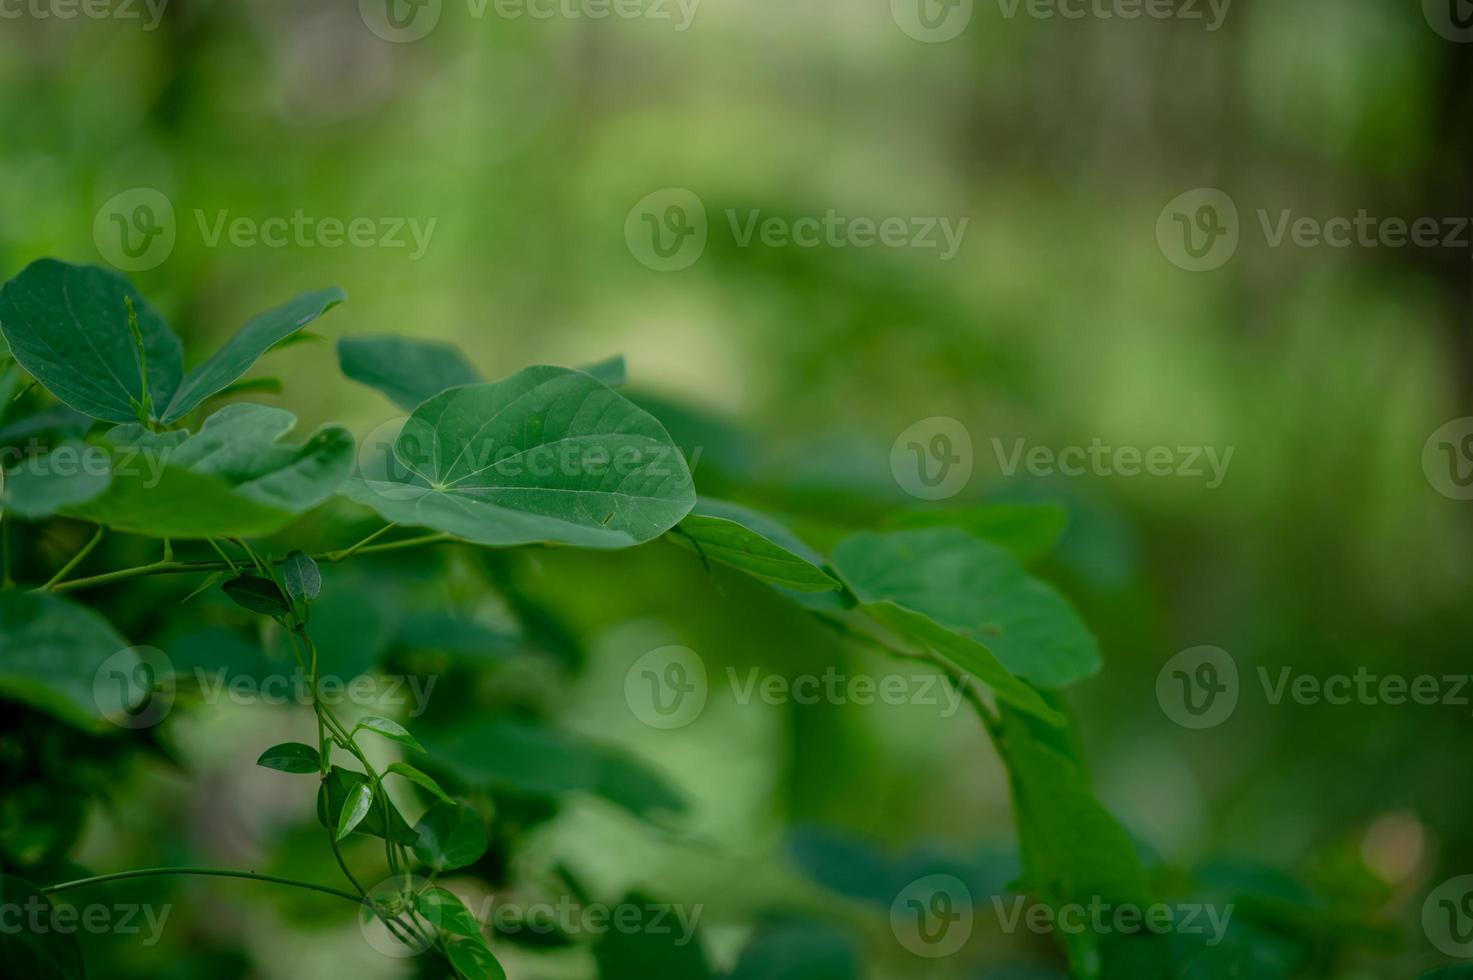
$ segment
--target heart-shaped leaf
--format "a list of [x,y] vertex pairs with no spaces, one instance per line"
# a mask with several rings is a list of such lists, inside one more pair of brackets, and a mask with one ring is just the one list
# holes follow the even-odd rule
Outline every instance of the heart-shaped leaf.
[[243,327],[217,352],[186,375],[161,413],[161,420],[167,424],[176,422],[210,396],[225,389],[245,373],[267,350],[312,322],[347,298],[342,290],[334,287],[301,295],[281,306],[256,316]]
[[94,418],[121,423],[141,420],[145,393],[152,409],[149,415],[156,419],[178,390],[182,372],[182,346],[165,321],[120,274],[103,268],[76,266],[45,258],[31,264],[0,290],[0,327],[17,362],[60,401]]
[[284,772],[300,774],[320,772],[320,757],[318,751],[310,746],[301,743],[289,742],[276,745],[266,750],[257,761],[257,765]]
[[479,814],[471,806],[447,802],[434,804],[423,816],[415,827],[417,838],[413,848],[417,857],[435,871],[445,871],[468,866],[480,858],[486,851],[488,844],[488,831]]
[[670,540],[697,551],[707,559],[731,566],[770,583],[803,592],[821,592],[839,589],[841,585],[822,569],[823,559],[781,524],[756,512],[732,503],[703,497],[670,535]]
[[586,373],[546,366],[529,368],[501,382],[455,387],[427,400],[408,418],[389,455],[381,451],[360,457],[361,472],[346,483],[346,494],[393,522],[431,527],[478,543],[505,546],[542,542],[593,548],[624,548],[655,538],[684,517],[696,500],[688,466],[658,421]]
[[372,787],[368,782],[359,784],[350,790],[346,801],[340,813],[336,833],[336,840],[341,841],[345,838],[361,823],[373,804],[374,798]]

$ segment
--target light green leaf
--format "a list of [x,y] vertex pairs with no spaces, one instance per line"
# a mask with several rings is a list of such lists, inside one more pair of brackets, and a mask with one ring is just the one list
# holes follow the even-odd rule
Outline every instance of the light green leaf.
[[469,806],[452,802],[442,802],[434,805],[423,816],[415,827],[417,839],[413,847],[416,856],[429,867],[436,871],[445,871],[470,866],[486,852],[488,845],[488,831],[478,812]]
[[483,381],[481,376],[455,346],[443,342],[419,340],[394,336],[341,337],[337,345],[340,369],[350,379],[377,389],[402,409],[410,412],[431,397],[449,388]]
[[186,375],[162,415],[162,421],[167,424],[180,420],[196,406],[240,377],[272,346],[309,324],[347,298],[341,289],[333,287],[301,295],[281,306],[256,316],[243,327],[217,352]]
[[363,821],[374,801],[372,786],[366,781],[355,786],[349,793],[346,801],[340,813],[336,833],[336,840],[341,841],[345,838]]
[[822,569],[823,559],[778,522],[735,504],[703,497],[668,537],[671,541],[696,551],[707,558],[730,566],[773,584],[804,592],[836,591],[841,585]]
[[369,716],[359,720],[353,731],[368,730],[423,753],[423,748],[403,726],[389,719],[377,716]]
[[452,388],[424,402],[407,421],[389,455],[359,461],[364,469],[347,482],[345,493],[395,523],[430,527],[482,544],[505,546],[542,542],[593,548],[623,548],[658,537],[686,515],[696,500],[689,468],[658,421],[585,373],[552,367],[533,367],[499,382]]
[[300,743],[288,742],[279,744],[268,749],[258,758],[256,765],[288,773],[302,774],[320,772],[320,757],[318,751],[310,746]]
[[56,910],[48,896],[32,883],[9,875],[0,875],[0,908],[8,911],[6,928],[0,929],[0,959],[8,976],[23,977],[29,980],[82,980],[86,974],[74,926],[65,929],[52,927],[58,920],[53,914]]
[[446,803],[454,803],[453,799],[444,791],[434,779],[420,770],[404,762],[394,762],[387,767],[386,772],[397,774],[420,786]]
[[464,980],[506,980],[506,973],[483,940],[461,939],[447,944],[447,956],[458,977]]
[[[1041,688],[1054,689],[1094,674],[1101,666],[1097,643],[1067,601],[1050,586],[1028,575],[1008,552],[956,528],[942,527],[882,534],[864,532],[845,539],[835,548],[834,564],[861,602],[874,605],[887,602],[932,621],[936,625],[993,654],[1009,672]],[[922,626],[930,643],[936,632]]]
[[302,445],[293,448],[278,441],[295,426],[295,415],[277,408],[244,403],[227,406],[207,419],[199,432],[186,438],[175,432],[154,435],[133,424],[110,430],[106,440],[114,448],[112,481],[106,492],[89,501],[62,509],[61,513],[138,534],[179,538],[264,536],[282,529],[298,515],[330,497],[352,470],[353,441],[346,429],[333,426],[321,428]]
[[957,509],[918,508],[903,510],[891,515],[884,523],[883,530],[909,530],[945,526],[957,527],[977,537],[1005,548],[1025,565],[1032,565],[1046,556],[1053,550],[1068,524],[1068,512],[1060,505],[1048,503],[997,503]]
[[133,304],[147,362],[147,391],[156,419],[178,390],[182,372],[182,348],[179,340],[166,323],[122,276],[104,268],[75,266],[49,259],[35,261],[0,290],[0,328],[17,362],[60,401],[94,418],[121,423],[139,420],[144,393],[142,362],[129,321],[128,301]]
[[5,474],[3,482],[3,504],[6,511],[28,519],[35,520],[53,515],[65,507],[86,502],[102,494],[111,483],[111,455],[105,448],[68,440],[42,455],[29,456]]
[[479,941],[483,941],[481,925],[456,895],[441,887],[432,887],[414,896],[415,911],[439,930],[450,935]]
[[282,581],[289,596],[296,601],[306,603],[312,601],[320,594],[322,583],[320,570],[313,559],[300,551],[291,551],[282,569]]
[[108,717],[117,717],[134,706],[135,672],[147,669],[125,641],[100,615],[61,596],[13,591],[0,592],[0,695],[20,701],[80,728],[102,730]]

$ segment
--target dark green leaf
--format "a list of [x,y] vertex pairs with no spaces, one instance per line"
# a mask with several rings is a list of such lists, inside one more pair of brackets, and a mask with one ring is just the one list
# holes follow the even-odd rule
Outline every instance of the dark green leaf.
[[253,575],[242,575],[224,583],[223,590],[235,603],[251,611],[276,618],[290,614],[290,603],[277,584],[270,579]]
[[407,421],[390,453],[362,459],[363,471],[347,482],[346,493],[392,522],[429,527],[484,544],[505,546],[544,542],[594,548],[625,548],[659,536],[684,517],[696,500],[688,467],[658,421],[585,373],[550,367],[533,367],[503,381],[449,389],[423,403]]
[[442,802],[434,805],[423,816],[415,827],[417,838],[413,848],[417,857],[434,871],[446,871],[471,865],[484,854],[488,846],[488,831],[479,814],[471,806],[449,802]]
[[300,743],[289,742],[276,745],[265,751],[257,761],[257,765],[284,772],[297,774],[316,773],[320,771],[320,757],[318,751],[310,746]]
[[[333,765],[319,792],[317,804],[318,821],[324,826],[335,829],[339,824],[348,799],[359,787],[369,785],[367,777],[358,772]],[[388,802],[392,839],[407,846],[412,846],[417,839],[417,835],[394,806]],[[385,837],[383,805],[385,801],[381,801],[372,807],[356,828],[357,832],[381,838]]]
[[7,875],[0,875],[0,908],[7,911],[5,927],[0,929],[0,962],[5,976],[35,980],[83,980],[85,970],[76,935],[76,918],[59,928],[55,907],[44,893],[28,881]]
[[17,362],[58,399],[93,418],[120,423],[138,421],[145,392],[140,354],[130,325],[129,302],[135,312],[147,362],[147,393],[156,419],[178,390],[182,372],[182,349],[177,335],[120,274],[97,267],[82,267],[45,259],[33,263],[0,289],[0,327]]
[[453,936],[482,941],[481,925],[456,895],[441,887],[432,887],[414,896],[415,909],[421,916],[440,930]]
[[[162,421],[168,424],[179,420],[208,397],[220,391],[240,377],[272,346],[309,324],[346,298],[341,289],[331,288],[301,295],[281,306],[254,317],[243,327],[216,353],[185,376],[162,414]],[[162,404],[156,396],[155,403]]]
[[391,336],[341,337],[338,342],[339,367],[348,378],[377,389],[406,411],[413,410],[429,398],[449,388],[483,381],[482,377],[452,344]]
[[707,980],[714,975],[698,940],[684,935],[679,927],[667,925],[666,929],[652,929],[655,903],[639,893],[630,893],[620,903],[621,908],[636,908],[642,913],[642,920],[631,928],[612,929],[602,935],[592,949],[600,980],[651,980],[655,978],[678,978],[682,980]]
[[502,967],[485,943],[479,940],[463,939],[448,943],[447,955],[454,970],[462,980],[506,980],[506,975]]
[[282,580],[288,594],[293,600],[304,603],[310,602],[320,594],[322,582],[320,570],[313,559],[300,551],[291,551],[282,569]]
[[785,923],[760,932],[743,950],[733,971],[726,975],[725,980],[858,980],[863,974],[857,949],[852,941],[842,933],[818,923]]
[[728,565],[770,583],[803,592],[821,592],[839,589],[840,584],[822,569],[823,559],[779,523],[739,505],[703,497],[668,537],[671,541],[696,551],[708,559]]
[[271,377],[261,377],[236,381],[214,393],[211,398],[221,398],[246,394],[280,394],[283,390],[283,384],[279,378]]
[[61,596],[13,591],[0,592],[0,694],[33,706],[71,724],[90,729],[103,729],[105,720],[136,706],[135,672],[145,669],[126,641],[98,614]]
[[366,782],[357,784],[349,793],[346,802],[340,812],[336,832],[336,840],[341,841],[349,835],[364,819],[373,805],[374,797],[372,786]]

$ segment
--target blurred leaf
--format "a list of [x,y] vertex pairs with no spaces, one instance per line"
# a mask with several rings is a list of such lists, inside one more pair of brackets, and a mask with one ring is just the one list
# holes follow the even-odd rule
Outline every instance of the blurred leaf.
[[624,355],[620,354],[579,368],[585,373],[611,388],[621,387],[627,383],[627,367]]
[[794,921],[760,931],[742,951],[735,968],[725,976],[726,980],[860,980],[863,973],[856,945],[845,935],[819,923]]
[[506,974],[483,940],[462,939],[448,943],[447,954],[451,964],[458,976],[466,980],[506,980]]
[[[873,605],[890,602],[909,613],[903,619],[914,620],[916,613],[979,648],[989,651],[1008,671],[1039,687],[1054,689],[1094,674],[1101,667],[1097,642],[1067,601],[1048,585],[1028,575],[1008,552],[955,528],[941,527],[884,534],[860,533],[843,540],[834,552],[835,565],[861,601]],[[924,625],[925,643],[935,642],[935,630]],[[949,650],[959,654],[963,644],[950,643]]]
[[417,912],[440,930],[455,936],[482,941],[481,925],[456,895],[441,887],[432,887],[415,896],[415,907]]
[[251,611],[275,618],[284,617],[290,613],[290,603],[274,580],[254,575],[242,575],[226,582],[222,587],[224,592],[238,605]]
[[698,940],[681,934],[678,927],[669,923],[670,915],[661,915],[667,922],[664,929],[650,929],[653,917],[661,914],[652,908],[656,903],[639,893],[630,893],[619,904],[621,909],[637,909],[642,914],[638,925],[606,931],[592,947],[600,980],[652,980],[656,978],[687,980],[710,980],[714,975]]
[[417,857],[433,870],[442,872],[471,865],[486,852],[488,845],[488,832],[479,814],[471,806],[452,802],[440,802],[432,806],[414,827],[417,838],[413,848]]
[[340,337],[337,347],[340,369],[346,377],[379,390],[403,410],[412,411],[425,401],[449,388],[481,382],[482,377],[454,345],[437,341],[428,341],[392,336]]
[[0,290],[0,327],[17,362],[60,401],[94,418],[120,423],[139,421],[145,386],[137,347],[129,321],[129,301],[135,312],[147,361],[148,393],[156,419],[178,389],[182,372],[182,348],[179,340],[162,318],[122,276],[104,268],[75,266],[50,259],[36,260]]
[[111,457],[105,448],[68,440],[44,455],[29,457],[5,474],[3,504],[6,512],[34,520],[50,516],[66,507],[86,502],[102,494],[111,483]]
[[363,821],[374,801],[373,789],[369,783],[363,782],[352,788],[339,815],[336,833],[336,840],[341,841],[345,838]]
[[[13,591],[0,592],[0,695],[22,702],[78,727],[94,730],[106,729],[105,720],[136,707],[131,701],[136,672],[148,670],[126,641],[98,614],[61,596]],[[146,688],[152,690],[154,680],[150,675]]]
[[906,509],[891,514],[882,524],[884,530],[912,530],[945,526],[957,527],[977,537],[1002,547],[1011,552],[1023,565],[1032,565],[1045,557],[1054,549],[1068,524],[1068,513],[1062,506],[1047,503],[1033,504],[998,503],[954,510],[927,508]]
[[392,522],[429,527],[484,544],[505,545],[547,542],[594,548],[624,548],[659,536],[686,515],[695,499],[689,471],[658,422],[588,375],[553,367],[531,367],[503,381],[451,389],[424,402],[407,421],[392,449],[406,473],[382,456],[346,483],[346,494]]
[[305,744],[293,742],[279,744],[268,749],[257,760],[256,765],[288,773],[303,774],[320,772],[320,757],[317,750]]
[[249,321],[217,352],[186,375],[162,415],[164,424],[175,423],[207,398],[241,377],[269,348],[313,321],[347,298],[341,289],[330,288],[301,295],[278,307],[258,315]]
[[279,378],[271,377],[259,377],[257,378],[236,381],[214,393],[211,398],[221,398],[246,394],[280,394],[283,390],[283,384]]
[[366,729],[386,738],[420,752],[424,751],[423,747],[402,725],[389,719],[377,716],[367,716],[358,721],[353,731]]
[[822,569],[822,558],[797,539],[790,531],[765,516],[728,502],[703,497],[668,537],[671,541],[695,551],[707,558],[730,566],[770,583],[805,592],[837,591],[841,585]]
[[398,774],[423,788],[446,803],[454,803],[453,799],[443,790],[435,780],[415,767],[403,762],[394,762],[387,767],[386,772]]
[[8,875],[0,875],[0,908],[8,911],[6,928],[0,929],[0,959],[5,975],[28,980],[81,980],[86,974],[76,935],[75,918],[71,927],[57,927],[56,909],[49,898],[30,882]]
[[290,552],[282,569],[282,580],[288,595],[297,602],[306,603],[314,599],[320,594],[322,583],[320,570],[314,560],[302,552],[298,550]]

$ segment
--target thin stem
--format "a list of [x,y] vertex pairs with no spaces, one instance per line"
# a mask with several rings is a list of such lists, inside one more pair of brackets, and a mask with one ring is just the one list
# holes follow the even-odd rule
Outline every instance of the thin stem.
[[206,538],[207,541],[213,549],[229,567],[232,572],[237,570],[235,563],[230,558],[226,552],[222,549],[217,541],[213,538]]
[[187,867],[165,867],[159,868],[143,869],[100,875],[47,886],[40,890],[46,893],[52,893],[79,887],[113,881],[145,877],[168,876],[204,876],[248,879],[289,886],[335,896],[357,904],[361,903],[361,897],[335,888],[277,876],[241,871]]
[[391,523],[372,533],[355,544],[344,550],[332,553],[328,556],[324,556],[325,560],[335,562],[343,560],[353,555],[379,537],[398,525]]
[[91,539],[67,562],[66,562],[42,588],[44,590],[50,589],[62,580],[88,556],[101,540],[106,530],[104,526],[99,525]]

